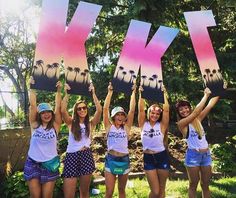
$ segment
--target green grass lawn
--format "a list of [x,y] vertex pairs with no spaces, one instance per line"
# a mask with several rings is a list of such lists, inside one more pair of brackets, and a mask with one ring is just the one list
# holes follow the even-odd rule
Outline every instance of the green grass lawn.
[[[210,187],[211,193],[211,197],[214,198],[236,198],[236,177],[232,177],[234,178],[222,178],[218,180],[212,180]],[[127,189],[126,192],[127,194],[127,198],[144,198],[148,197],[149,189],[146,179],[133,179],[135,180],[130,180],[127,185]],[[169,181],[167,182],[166,195],[167,198],[187,198],[188,181],[186,180],[177,180],[173,181]],[[100,195],[93,195],[90,197],[96,197],[100,198],[104,197],[105,190],[105,186],[104,185],[100,185],[96,187],[100,190]],[[197,191],[197,197],[200,198],[201,196],[201,189],[199,184]],[[117,185],[113,196],[114,197],[118,197],[117,189]]]

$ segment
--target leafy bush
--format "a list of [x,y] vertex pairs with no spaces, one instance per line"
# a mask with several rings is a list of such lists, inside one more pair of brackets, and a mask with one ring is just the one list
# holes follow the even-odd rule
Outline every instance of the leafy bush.
[[59,152],[60,154],[65,152],[67,148],[68,142],[68,136],[65,136],[61,138],[60,139],[58,143]]
[[[6,177],[6,178],[1,187],[1,192],[0,192],[2,196],[1,197],[20,198],[26,198],[30,197],[29,191],[27,183],[24,179],[23,176],[23,172],[18,171],[13,174],[13,175]],[[55,184],[53,197],[59,198],[63,197],[63,180],[62,178],[58,178]],[[94,179],[94,177],[92,177],[91,182],[90,189],[94,188],[95,185],[93,181]],[[79,195],[79,179],[77,182],[77,193],[75,194]],[[62,165],[59,170],[61,174],[63,169]]]
[[20,198],[29,197],[29,192],[27,184],[24,179],[23,176],[23,172],[16,171],[13,175],[9,176],[6,177],[6,179],[3,184],[2,189],[2,193],[3,197]]
[[228,138],[226,142],[223,144],[217,144],[213,145],[213,147],[212,152],[216,158],[217,158],[215,162],[216,166],[216,170],[222,172],[227,175],[236,175],[236,136],[234,136],[229,138]]

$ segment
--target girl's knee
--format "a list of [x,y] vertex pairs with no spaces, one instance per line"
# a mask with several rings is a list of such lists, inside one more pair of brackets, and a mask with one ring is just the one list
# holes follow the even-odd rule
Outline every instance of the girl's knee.
[[189,187],[193,189],[196,189],[198,184],[198,182],[193,182],[189,181]]
[[204,183],[205,182],[201,182],[201,187],[203,191],[208,190],[209,190],[209,183],[208,182]]
[[112,197],[114,190],[115,189],[112,189],[106,188],[106,197]]
[[160,194],[158,193],[160,193],[159,190],[153,190],[155,191],[151,191],[151,196],[154,197],[159,197]]

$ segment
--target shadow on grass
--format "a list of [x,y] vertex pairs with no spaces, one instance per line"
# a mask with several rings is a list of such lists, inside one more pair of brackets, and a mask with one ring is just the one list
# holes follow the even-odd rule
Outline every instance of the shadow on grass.
[[231,198],[236,198],[236,180],[232,178],[230,180],[228,177],[227,182],[224,178],[217,181],[212,181],[211,183],[211,187],[214,188],[219,189],[216,191],[211,191],[212,197],[218,198],[219,197],[226,198],[230,197]]

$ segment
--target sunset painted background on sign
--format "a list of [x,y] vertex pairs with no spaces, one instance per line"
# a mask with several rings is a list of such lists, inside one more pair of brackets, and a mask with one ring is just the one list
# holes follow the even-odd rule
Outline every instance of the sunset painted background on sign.
[[[52,1],[48,0],[43,1],[41,20],[37,43],[36,47],[35,60],[33,71],[33,75],[35,79],[36,83],[32,88],[55,91],[55,85],[61,75],[64,73],[66,81],[71,87],[70,93],[88,95],[88,90],[90,79],[86,54],[85,43],[92,28],[101,9],[99,5],[82,2],[80,2],[70,23],[66,28],[66,23],[68,6],[69,0],[59,0],[56,4]],[[63,59],[63,66],[61,64]]]
[[211,10],[206,10],[208,11],[203,11],[185,12],[184,14],[193,45],[196,55],[200,68],[205,85],[210,88],[213,93],[213,95],[220,95],[224,92],[223,85],[223,80],[218,63],[212,44],[208,31],[207,27],[216,26],[215,20]]
[[131,88],[133,83],[137,77],[140,66],[141,66],[141,84],[144,90],[142,96],[147,99],[151,99],[156,101],[163,102],[163,94],[161,90],[163,83],[161,59],[167,49],[178,33],[179,31],[178,29],[161,26],[160,27],[152,38],[149,43],[147,43],[149,32],[152,24],[133,20],[131,22],[125,39],[123,48],[118,62],[112,83],[115,90],[124,92],[131,95]]

